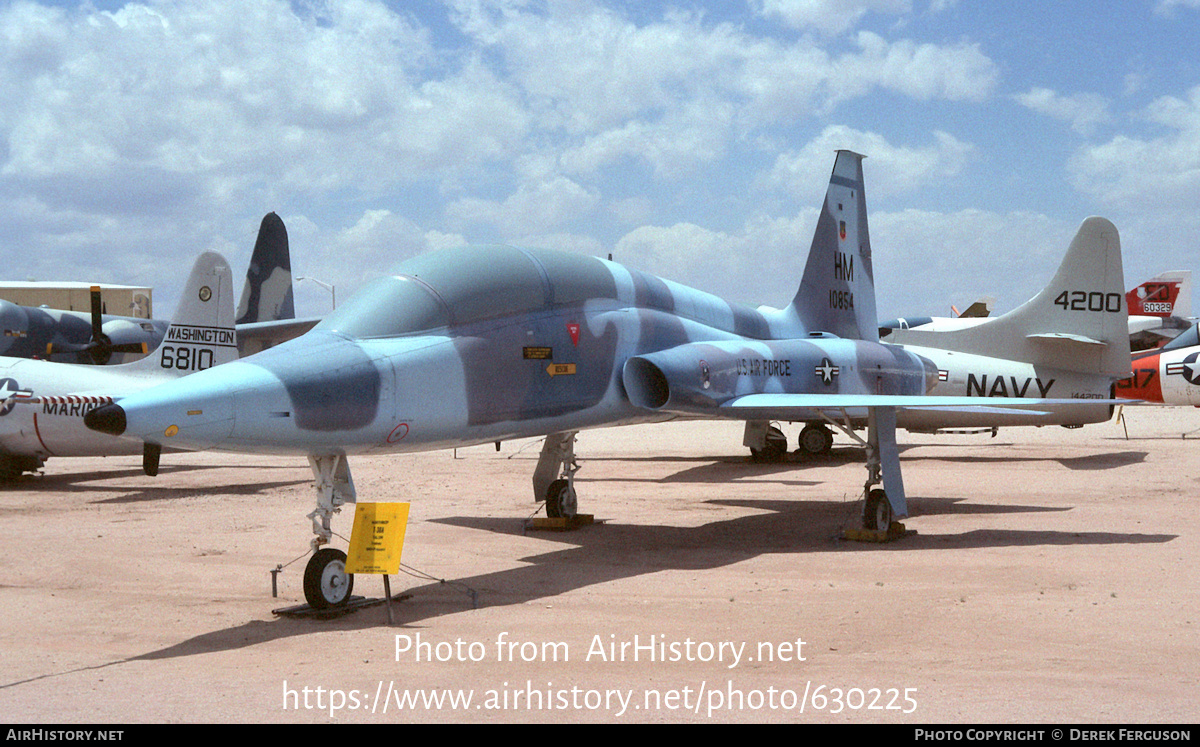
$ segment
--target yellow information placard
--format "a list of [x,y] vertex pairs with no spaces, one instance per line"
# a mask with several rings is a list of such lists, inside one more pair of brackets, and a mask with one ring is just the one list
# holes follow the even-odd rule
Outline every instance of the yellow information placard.
[[357,503],[346,565],[346,573],[390,575],[398,573],[410,505],[409,503]]

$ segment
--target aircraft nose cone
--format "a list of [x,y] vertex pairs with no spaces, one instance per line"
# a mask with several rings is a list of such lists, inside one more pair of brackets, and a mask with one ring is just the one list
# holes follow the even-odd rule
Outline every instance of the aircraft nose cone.
[[84,417],[84,424],[90,429],[116,436],[120,436],[125,432],[127,424],[125,410],[117,404],[108,404],[96,408],[88,412]]

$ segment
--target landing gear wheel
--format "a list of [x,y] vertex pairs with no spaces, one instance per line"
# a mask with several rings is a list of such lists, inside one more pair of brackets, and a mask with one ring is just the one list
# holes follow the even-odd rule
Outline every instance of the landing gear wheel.
[[304,575],[304,594],[309,606],[315,609],[324,609],[344,605],[349,598],[353,587],[353,575],[345,572],[346,554],[338,549],[325,548],[315,552],[307,564]]
[[782,462],[788,451],[786,435],[778,428],[772,425],[768,430],[765,440],[765,446],[761,449],[751,448],[752,462]]
[[887,531],[891,526],[893,519],[893,513],[891,505],[884,490],[877,488],[870,491],[864,505],[863,524],[865,529]]
[[560,518],[573,519],[577,514],[577,495],[567,479],[559,479],[552,482],[547,489],[546,498],[546,508],[547,516],[551,518]]
[[810,423],[803,428],[799,436],[798,443],[800,450],[811,455],[826,455],[831,451],[833,443],[833,434],[829,428],[823,425],[815,423]]

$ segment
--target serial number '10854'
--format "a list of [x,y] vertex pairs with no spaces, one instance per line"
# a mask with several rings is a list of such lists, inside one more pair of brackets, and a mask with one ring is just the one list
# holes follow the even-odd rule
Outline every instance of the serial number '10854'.
[[213,366],[214,356],[212,349],[208,348],[193,348],[185,346],[173,347],[175,346],[161,346],[160,366],[165,369],[192,371],[204,370]]
[[1106,293],[1095,291],[1088,292],[1082,291],[1064,291],[1055,299],[1054,304],[1071,311],[1083,311],[1116,313],[1120,311],[1123,298],[1120,293]]
[[854,308],[853,301],[853,292],[845,291],[829,290],[829,305],[831,309],[851,310]]

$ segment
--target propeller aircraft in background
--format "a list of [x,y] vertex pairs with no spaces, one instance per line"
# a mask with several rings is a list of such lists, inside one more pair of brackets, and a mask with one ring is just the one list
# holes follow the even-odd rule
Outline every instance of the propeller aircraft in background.
[[[0,356],[43,359],[56,362],[100,365],[129,362],[157,348],[170,325],[169,321],[104,314],[100,288],[94,285],[91,290],[91,313],[23,306],[0,300]],[[273,212],[262,219],[237,312],[239,343],[244,355],[258,351],[277,341],[296,336],[314,325],[316,320],[297,320],[287,325],[278,324],[282,320],[294,320],[288,236],[283,221]]]
[[1161,274],[1129,291],[1126,296],[1130,319],[1131,347],[1133,351],[1141,351],[1161,347],[1191,326],[1191,271],[1170,271]]
[[[65,323],[54,330],[39,322],[32,327],[45,337],[67,338],[68,343],[52,342],[48,347],[72,361],[77,354],[100,364],[124,343],[111,331],[137,323],[145,337],[138,345],[150,346],[150,357],[123,364],[89,366],[3,355],[0,362],[0,480],[11,480],[41,468],[48,458],[56,456],[113,456],[143,452],[145,472],[156,473],[161,451],[97,434],[83,425],[83,415],[96,404],[167,379],[256,352],[309,331],[318,319],[294,319],[288,238],[284,224],[274,212],[263,218],[249,265],[240,303],[234,310],[232,284],[213,268],[226,263],[218,255],[204,255],[209,283],[187,288],[173,322],[92,315],[91,339],[74,345],[63,331],[86,325],[82,315],[24,307],[26,321],[54,317]],[[213,310],[217,304],[230,307],[219,317]],[[217,299],[198,297],[204,287]],[[25,334],[21,341],[28,344],[37,334]],[[219,344],[208,337],[219,336]]]

